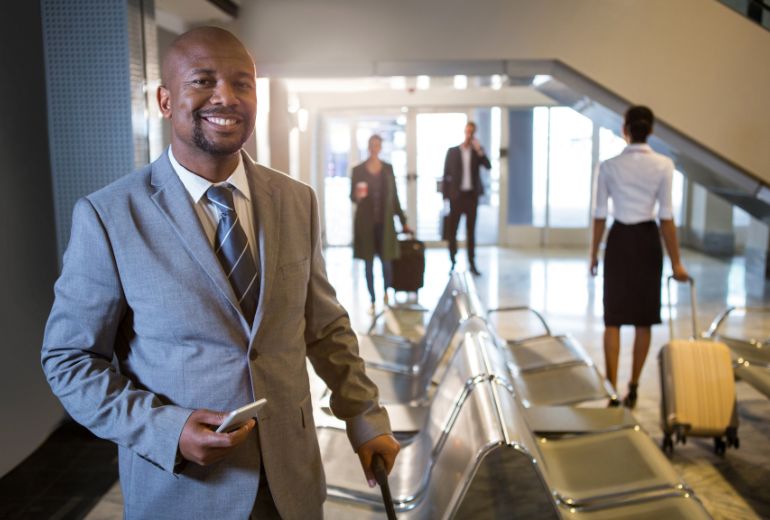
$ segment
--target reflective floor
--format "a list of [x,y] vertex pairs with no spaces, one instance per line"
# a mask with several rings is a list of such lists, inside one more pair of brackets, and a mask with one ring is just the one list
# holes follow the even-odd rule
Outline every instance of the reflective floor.
[[[603,371],[602,338],[602,279],[589,277],[586,253],[582,250],[513,250],[486,246],[479,249],[477,263],[482,275],[476,278],[480,300],[490,308],[514,305],[528,305],[542,312],[554,333],[568,333],[577,338]],[[686,445],[676,446],[672,459],[675,468],[695,491],[714,518],[770,518],[770,427],[770,400],[740,381],[737,385],[740,416],[740,450],[729,449],[725,456],[714,455],[711,439],[690,439]],[[716,314],[728,305],[770,305],[770,284],[746,274],[742,259],[718,260],[700,254],[684,251],[684,262],[697,283],[697,328],[704,331]],[[364,279],[363,262],[353,260],[350,248],[330,248],[326,253],[328,273],[340,300],[349,311],[355,328],[364,332],[370,325],[369,300]],[[661,439],[659,404],[660,395],[656,356],[658,350],[669,338],[664,306],[664,324],[653,328],[652,348],[641,380],[639,402],[634,415],[658,443]],[[445,249],[429,249],[426,254],[427,264],[425,286],[419,293],[418,302],[432,309],[445,285],[450,265]],[[691,318],[687,286],[674,287],[671,300],[674,304],[675,334],[679,337],[690,336]],[[122,518],[120,491],[117,484],[86,518],[93,519]],[[619,375],[619,392],[623,395],[630,370],[632,329],[622,330],[622,346]],[[770,335],[770,326],[767,319],[751,322],[751,331],[741,331],[743,320],[734,319],[728,325],[734,334],[750,333]],[[509,330],[509,322],[498,323],[502,335],[527,333],[520,330]],[[381,278],[377,274],[378,310],[382,308]],[[463,268],[461,252],[458,268]],[[538,325],[533,322],[531,326],[534,332]]]

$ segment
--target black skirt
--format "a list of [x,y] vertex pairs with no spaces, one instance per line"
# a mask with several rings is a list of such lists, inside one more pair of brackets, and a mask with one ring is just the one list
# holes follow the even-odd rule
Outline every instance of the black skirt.
[[624,325],[647,326],[661,323],[660,313],[661,301],[661,283],[663,256],[659,231],[656,222],[650,221],[629,225],[615,221],[610,230],[607,241],[604,263],[604,321],[606,326],[619,326]]

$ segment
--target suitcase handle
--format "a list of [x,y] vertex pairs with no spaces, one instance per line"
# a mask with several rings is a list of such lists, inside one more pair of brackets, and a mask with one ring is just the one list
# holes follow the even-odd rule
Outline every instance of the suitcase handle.
[[[692,333],[691,338],[695,340],[698,336],[697,330],[696,307],[696,297],[695,280],[690,276],[687,281],[690,287],[691,315]],[[669,324],[670,339],[674,340],[673,313],[673,307],[671,295],[671,281],[675,279],[673,275],[669,275],[667,278],[667,292],[668,300]]]
[[373,454],[371,462],[371,466],[377,482],[380,486],[388,520],[392,520],[396,519],[395,510],[388,482],[388,476],[382,456],[378,454]]

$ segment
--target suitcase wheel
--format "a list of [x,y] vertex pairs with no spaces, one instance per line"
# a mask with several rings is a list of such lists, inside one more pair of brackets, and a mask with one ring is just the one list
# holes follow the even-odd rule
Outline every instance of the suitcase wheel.
[[673,440],[670,434],[665,434],[662,442],[661,449],[666,455],[670,457],[673,453],[674,445]]
[[740,443],[737,433],[737,428],[733,427],[729,427],[726,432],[726,439],[728,447],[733,447],[738,450]]
[[724,440],[720,437],[714,437],[714,453],[718,455],[724,455],[727,446]]
[[678,426],[677,426],[675,431],[676,435],[676,443],[686,444],[687,440],[684,427],[680,425]]

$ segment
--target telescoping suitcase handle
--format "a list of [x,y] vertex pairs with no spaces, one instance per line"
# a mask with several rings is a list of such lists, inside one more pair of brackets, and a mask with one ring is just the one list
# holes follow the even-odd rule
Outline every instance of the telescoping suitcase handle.
[[388,520],[395,520],[396,518],[395,510],[388,482],[388,476],[383,458],[378,454],[374,454],[372,458],[371,465],[376,480],[380,487],[385,507]]
[[[692,332],[692,338],[694,339],[698,337],[696,315],[696,295],[695,282],[693,278],[689,277],[687,281],[690,287],[691,314]],[[671,285],[671,281],[675,279],[673,275],[668,275],[667,280],[668,310],[669,312],[669,328],[671,341],[674,339],[673,312]]]

